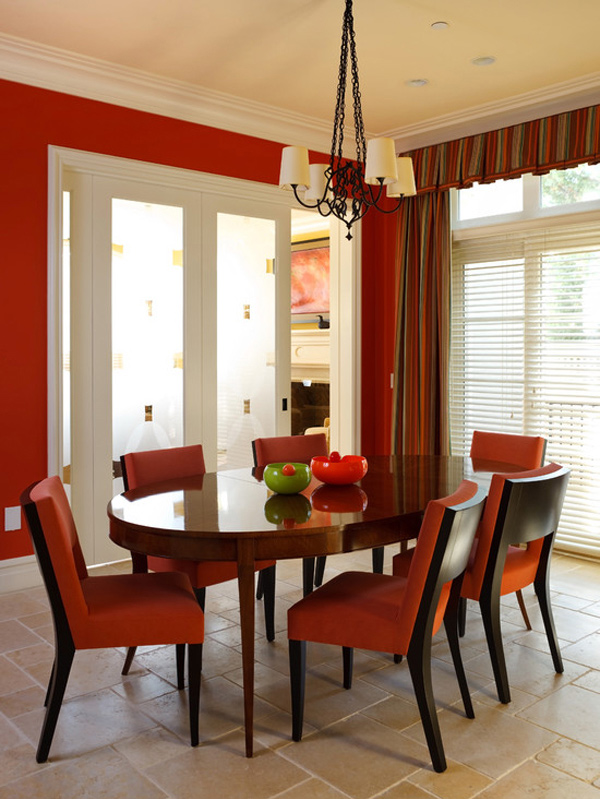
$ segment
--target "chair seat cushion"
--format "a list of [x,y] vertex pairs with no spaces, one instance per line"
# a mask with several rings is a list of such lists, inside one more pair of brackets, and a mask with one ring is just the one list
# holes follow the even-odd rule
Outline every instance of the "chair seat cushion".
[[[288,612],[288,638],[294,640],[304,640],[356,648],[400,654],[406,654],[411,631],[405,629],[402,616],[402,606],[407,582],[405,578],[365,572],[344,572],[295,604]],[[437,613],[434,631],[440,627],[444,611]],[[439,606],[446,607],[444,601]],[[447,599],[447,586],[444,592]]]
[[81,625],[72,623],[72,632],[76,649],[172,643],[202,643],[204,639],[204,615],[196,599],[188,578],[180,573],[159,574],[131,574],[88,577],[80,582],[89,615]]
[[[530,543],[528,547],[524,549],[517,547],[509,546],[505,563],[500,592],[502,596],[513,593],[531,584],[535,578],[538,566],[540,551],[544,539]],[[461,592],[462,596],[470,599],[479,600],[480,590],[473,580],[474,572],[468,568],[463,581]],[[478,539],[476,539],[471,552],[470,563],[474,562],[477,554]]]
[[[187,575],[194,588],[201,588],[233,580],[238,578],[237,562],[231,561],[196,561],[148,556],[148,568],[154,572],[161,573],[179,572]],[[255,566],[255,572],[274,565],[276,561],[256,561]]]

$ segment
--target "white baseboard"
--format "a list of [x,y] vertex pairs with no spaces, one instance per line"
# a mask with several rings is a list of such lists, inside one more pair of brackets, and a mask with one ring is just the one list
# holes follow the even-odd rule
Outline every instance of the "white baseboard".
[[0,594],[36,587],[42,585],[42,580],[38,565],[35,556],[29,556],[0,561]]

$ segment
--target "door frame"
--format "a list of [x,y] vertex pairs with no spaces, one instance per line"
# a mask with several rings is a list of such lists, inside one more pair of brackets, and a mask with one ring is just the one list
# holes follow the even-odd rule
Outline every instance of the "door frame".
[[[61,335],[62,303],[62,194],[66,182],[65,177],[70,171],[85,176],[111,178],[196,192],[208,201],[211,195],[220,197],[228,203],[238,200],[292,209],[297,206],[292,194],[280,190],[277,186],[150,163],[65,148],[49,146],[48,167],[48,329],[47,333],[48,395],[47,411],[48,429],[48,474],[60,474],[60,455],[62,444],[62,358]],[[360,438],[360,224],[353,229],[354,238],[349,242],[345,239],[341,223],[334,219],[330,225],[331,247],[331,362],[331,447],[344,452],[357,452]],[[186,425],[186,436],[199,432],[189,430]],[[287,258],[280,247],[282,262]],[[208,255],[202,243],[203,258]],[[278,380],[277,391],[282,388]]]

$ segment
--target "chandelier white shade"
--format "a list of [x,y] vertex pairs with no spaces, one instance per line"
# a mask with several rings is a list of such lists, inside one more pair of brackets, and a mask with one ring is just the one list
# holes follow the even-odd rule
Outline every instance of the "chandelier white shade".
[[387,184],[387,197],[396,198],[410,196],[415,196],[417,193],[412,162],[411,157],[399,157],[396,159],[397,173],[397,181]]
[[367,151],[364,180],[367,184],[376,185],[381,182],[384,184],[390,184],[398,180],[394,140],[390,138],[386,138],[382,137],[373,139],[367,142]]
[[[417,194],[411,158],[407,157],[396,157],[394,139],[379,136],[366,143],[362,114],[352,6],[352,0],[345,0],[338,86],[329,164],[309,164],[308,148],[297,146],[283,147],[279,184],[282,189],[292,190],[298,202],[304,207],[317,210],[323,217],[332,214],[347,226],[347,239],[351,238],[351,226],[372,207],[384,213],[391,213],[397,210],[403,197]],[[345,105],[348,58],[350,62],[354,128],[356,152],[353,159],[346,159],[342,154],[345,122]],[[385,197],[399,199],[393,207],[385,201]],[[384,196],[384,185],[387,189]]]
[[280,188],[291,189],[294,185],[300,190],[308,189],[310,185],[310,176],[308,152],[307,147],[289,146],[283,149],[282,154],[280,174]]

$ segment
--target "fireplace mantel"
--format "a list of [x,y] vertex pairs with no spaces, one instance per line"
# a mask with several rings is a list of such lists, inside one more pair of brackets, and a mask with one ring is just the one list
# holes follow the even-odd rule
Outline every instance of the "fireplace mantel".
[[292,329],[291,334],[291,382],[300,382],[308,380],[320,383],[329,383],[330,377],[329,365],[330,361],[330,329],[310,329],[306,330]]

